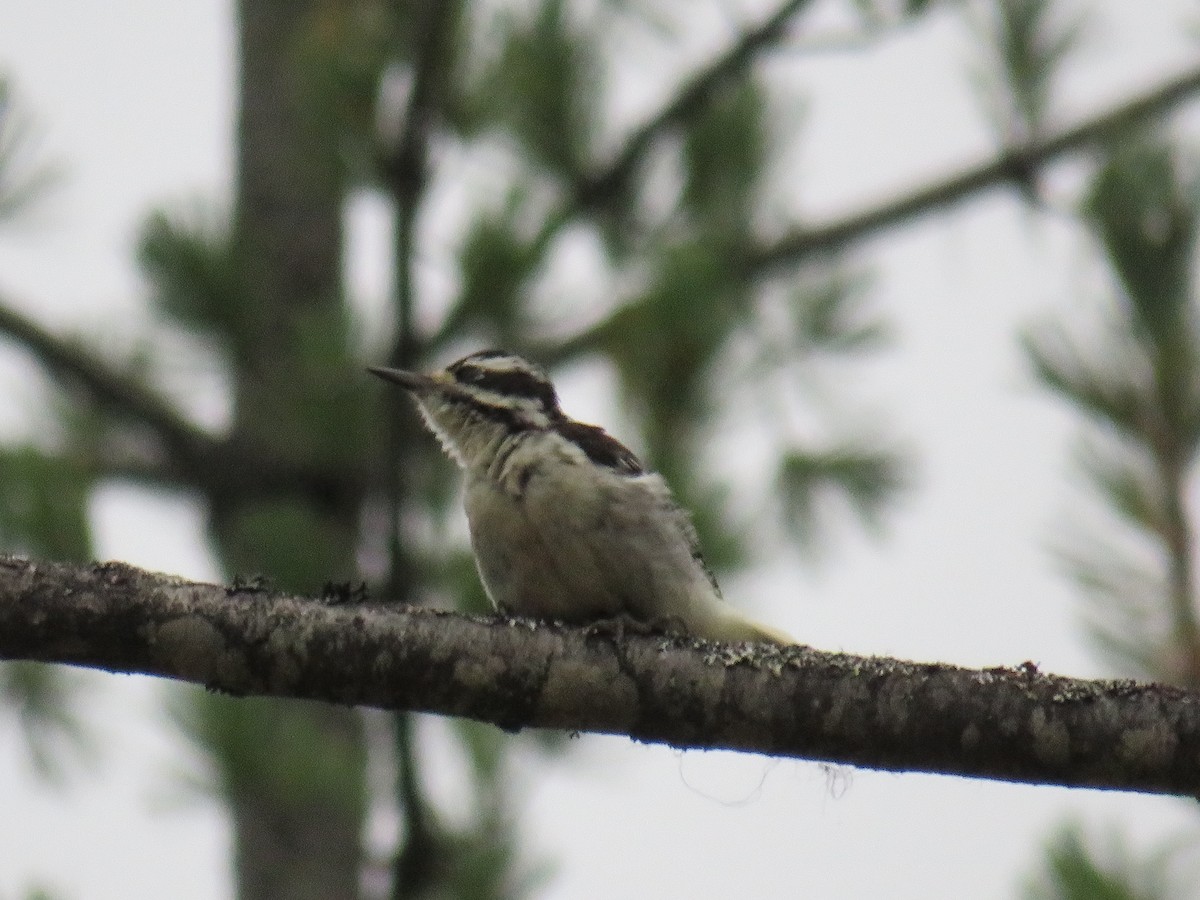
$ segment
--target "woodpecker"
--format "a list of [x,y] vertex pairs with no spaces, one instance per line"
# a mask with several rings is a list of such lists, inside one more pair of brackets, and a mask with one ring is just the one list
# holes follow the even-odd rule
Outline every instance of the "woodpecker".
[[649,628],[714,640],[794,643],[788,636],[747,619],[723,601],[718,584],[700,555],[695,529],[660,475],[646,471],[634,454],[600,427],[571,420],[562,412],[555,388],[541,367],[500,349],[475,352],[432,374],[374,367],[369,372],[405,388],[415,400],[426,424],[465,473],[465,506],[477,569],[492,604],[500,612],[568,623],[630,622]]

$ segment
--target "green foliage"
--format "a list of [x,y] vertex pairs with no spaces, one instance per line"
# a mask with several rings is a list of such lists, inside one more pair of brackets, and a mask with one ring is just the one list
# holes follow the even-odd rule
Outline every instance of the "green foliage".
[[36,136],[31,119],[17,105],[10,79],[0,74],[0,222],[13,218],[39,198],[58,180],[59,173],[55,168],[31,159]]
[[36,772],[47,781],[61,783],[72,763],[91,754],[94,747],[94,735],[83,723],[80,707],[81,678],[78,673],[59,666],[30,662],[0,662],[0,707],[15,715],[23,736],[25,748]]
[[795,449],[785,454],[779,464],[777,483],[786,521],[803,546],[814,548],[821,533],[819,510],[823,504],[840,497],[867,527],[879,527],[881,514],[909,485],[908,467],[896,452],[882,445],[872,448],[869,442],[857,440],[825,450]]
[[442,553],[429,578],[431,584],[441,588],[442,594],[452,602],[456,608],[463,612],[484,615],[492,613],[493,609],[480,580],[473,556],[469,549],[464,547],[454,551]]
[[594,36],[583,33],[581,26],[571,19],[565,0],[546,0],[529,18],[505,13],[495,22],[497,53],[491,65],[484,68],[472,96],[462,97],[470,119],[503,131],[516,140],[531,164],[570,185],[585,170],[596,132],[596,87],[600,75],[595,53]]
[[391,4],[376,0],[366,2],[324,3],[315,5],[301,34],[298,51],[303,61],[299,68],[303,75],[307,103],[320,119],[337,121],[351,155],[370,155],[376,140],[376,105],[378,101],[380,73],[397,54],[403,54],[407,62],[411,48],[396,38],[397,33],[407,35],[415,32],[415,12],[422,3]]
[[1127,849],[1115,843],[1101,854],[1088,847],[1081,826],[1074,824],[1063,827],[1046,849],[1042,872],[1028,881],[1022,895],[1029,900],[1165,900],[1189,894],[1181,885],[1172,885],[1164,869],[1170,854],[1158,854],[1142,862],[1135,861]]
[[1022,336],[1023,347],[1039,381],[1052,392],[1067,400],[1097,424],[1121,434],[1123,438],[1136,442],[1141,439],[1148,416],[1147,404],[1152,402],[1147,360],[1141,348],[1132,339],[1118,315],[1107,323],[1103,346],[1093,350],[1086,342],[1077,339],[1061,325],[1047,322],[1026,331]]
[[1045,324],[1025,334],[1025,347],[1041,382],[1090,418],[1096,426],[1078,450],[1079,467],[1125,531],[1120,541],[1079,535],[1059,541],[1059,552],[1092,601],[1090,625],[1099,643],[1118,660],[1142,673],[1171,680],[1178,678],[1180,661],[1200,651],[1187,646],[1195,622],[1190,535],[1195,531],[1187,516],[1186,485],[1200,446],[1200,330],[1197,326],[1192,269],[1196,241],[1197,189],[1183,175],[1174,151],[1154,138],[1123,144],[1104,161],[1087,194],[1083,210],[1116,274],[1120,293],[1090,330]]
[[266,574],[277,588],[311,596],[318,594],[323,584],[348,578],[353,574],[345,570],[344,536],[332,533],[336,526],[309,501],[299,498],[280,498],[244,504],[226,515],[221,523],[220,541],[226,565],[230,572],[243,575]]
[[[879,531],[883,523],[882,514],[912,486],[912,463],[908,452],[894,439],[883,437],[877,426],[857,431],[844,422],[846,404],[841,396],[843,369],[849,360],[884,346],[889,337],[888,329],[871,307],[866,276],[838,265],[810,265],[761,300],[751,335],[756,350],[744,378],[756,385],[756,393],[769,396],[778,372],[783,374],[788,388],[795,387],[810,397],[806,435],[801,440],[788,430],[784,420],[768,419],[766,423],[776,431],[775,442],[781,449],[775,466],[774,489],[784,525],[801,548],[811,553],[824,548],[825,532],[839,510],[849,510],[868,531]],[[832,380],[837,397],[831,401],[824,386]]]
[[553,871],[551,864],[520,864],[516,862],[518,839],[517,824],[502,805],[483,805],[474,827],[444,837],[439,849],[445,868],[438,883],[441,896],[474,900],[490,900],[531,896],[547,881]]
[[1140,453],[1133,447],[1113,441],[1082,440],[1077,451],[1077,465],[1099,491],[1109,507],[1130,525],[1151,535],[1165,536],[1171,528],[1169,502],[1160,473],[1156,472],[1144,453]]
[[1086,631],[1106,661],[1128,676],[1168,681],[1178,673],[1169,670],[1170,654],[1163,654],[1172,627],[1166,601],[1169,591],[1161,550],[1135,534],[1110,535],[1072,530],[1061,535],[1051,546],[1066,571],[1076,582],[1088,601],[1083,611],[1083,621]]
[[[0,550],[84,562],[93,555],[86,507],[93,480],[75,460],[32,445],[0,446]],[[16,719],[25,752],[37,775],[47,783],[62,784],[73,764],[88,759],[95,748],[94,737],[80,712],[82,678],[78,673],[62,667],[30,662],[0,661],[0,711]],[[17,106],[10,79],[0,74],[0,224],[27,211],[58,180],[58,169],[33,159],[35,135],[31,118]],[[42,885],[28,886],[22,894],[30,900],[49,900],[58,895]]]
[[[1025,334],[1025,347],[1041,383],[1087,417],[1092,425],[1079,444],[1076,463],[1116,527],[1108,527],[1090,515],[1093,530],[1065,529],[1054,547],[1088,599],[1084,621],[1105,657],[1133,675],[1194,686],[1200,670],[1200,631],[1196,621],[1195,528],[1189,495],[1200,447],[1200,342],[1193,275],[1200,196],[1177,151],[1154,134],[1119,141],[1103,161],[1086,194],[1082,212],[1115,275],[1118,297],[1104,304],[1093,322],[1041,326]],[[1088,847],[1078,826],[1067,826],[1048,847],[1043,870],[1027,887],[1025,896],[1039,900],[1150,900],[1191,894],[1182,884],[1172,884],[1166,873],[1171,851],[1164,850],[1141,862],[1119,845],[1100,853]]]
[[879,28],[895,24],[904,18],[915,18],[931,10],[937,6],[955,6],[960,0],[903,0],[899,4],[893,0],[852,0],[867,28]]
[[84,562],[92,557],[90,532],[87,517],[87,504],[93,481],[91,476],[70,459],[29,445],[0,448],[0,544],[6,550],[57,559]]
[[459,256],[462,286],[457,301],[441,329],[441,335],[460,337],[465,334],[481,334],[503,347],[520,347],[530,329],[526,301],[530,280],[543,257],[535,236],[527,236],[521,220],[530,221],[525,207],[528,202],[528,190],[514,186],[504,207],[494,212],[480,211],[468,227]]
[[836,268],[830,272],[805,273],[809,276],[798,278],[791,294],[788,312],[790,331],[785,335],[786,343],[772,342],[779,351],[780,361],[822,354],[845,355],[879,349],[889,337],[888,328],[870,307],[868,291],[869,282],[866,276]]
[[343,306],[330,304],[297,311],[290,316],[286,358],[292,360],[291,370],[276,371],[280,380],[272,398],[281,414],[271,418],[277,444],[303,458],[321,461],[327,465],[353,467],[362,465],[363,449],[370,441],[374,423],[370,422],[370,399],[366,391],[369,381],[350,349],[348,310]]
[[685,180],[682,201],[683,209],[696,219],[701,231],[726,235],[745,225],[759,200],[757,189],[769,154],[765,120],[766,100],[763,90],[753,79],[745,79],[720,92],[687,123],[684,134],[683,153]]
[[677,477],[669,481],[683,500],[699,538],[701,551],[706,565],[716,573],[734,570],[745,566],[748,557],[747,534],[744,530],[731,527],[728,513],[730,488],[719,482],[702,485],[697,482],[696,473],[692,472],[690,478],[684,479]]
[[238,278],[229,242],[228,225],[224,218],[197,205],[188,212],[171,214],[161,211],[151,213],[142,226],[138,241],[138,261],[151,286],[153,307],[177,325],[207,338],[237,347],[245,341],[244,335],[248,324],[247,300],[238,289]]
[[1078,44],[1082,31],[1082,17],[1067,19],[1061,0],[1005,0],[983,5],[977,24],[988,52],[984,66],[974,72],[981,87],[986,105],[1001,136],[1007,142],[1025,142],[1041,133],[1049,107],[1055,80],[1065,60]]
[[474,721],[464,719],[453,722],[470,757],[473,772],[488,785],[495,785],[499,783],[503,774],[505,740],[502,734],[495,729]]
[[710,242],[699,240],[660,249],[651,284],[640,296],[620,309],[601,327],[601,345],[617,369],[624,398],[646,424],[649,462],[660,468],[674,447],[690,447],[695,428],[711,411],[707,379],[739,316],[746,308],[729,271],[728,253]]
[[[171,718],[191,740],[221,761],[218,777],[232,780],[218,787],[229,795],[251,792],[303,796],[309,802],[332,809],[361,809],[365,803],[364,785],[361,780],[362,748],[355,739],[355,731],[330,728],[313,732],[305,703],[283,703],[267,698],[235,698],[188,688],[187,699],[171,703]],[[267,755],[260,751],[265,745],[273,749]],[[354,716],[353,711],[344,710],[345,717]]]
[[1184,178],[1176,152],[1160,141],[1150,138],[1119,145],[1094,181],[1083,208],[1121,282],[1138,337],[1151,349],[1157,365],[1174,367],[1160,371],[1163,384],[1189,383],[1185,375],[1195,378],[1196,360],[1190,356],[1198,340],[1192,294],[1192,279],[1197,227],[1197,186]]
[[[471,821],[461,828],[443,831],[439,839],[445,855],[454,862],[448,868],[446,882],[452,887],[447,896],[484,899],[529,896],[546,881],[552,871],[550,863],[522,861],[519,831],[512,805],[513,798],[509,783],[509,739],[495,728],[468,720],[454,720],[454,730],[469,756],[477,800]],[[543,749],[560,746],[561,740],[543,744]]]

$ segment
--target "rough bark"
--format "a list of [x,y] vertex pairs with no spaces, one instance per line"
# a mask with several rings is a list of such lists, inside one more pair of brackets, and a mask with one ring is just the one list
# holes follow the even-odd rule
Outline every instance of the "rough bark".
[[238,695],[269,695],[470,717],[511,730],[538,727],[618,734],[684,748],[724,748],[899,771],[923,771],[1021,782],[1193,795],[1200,794],[1200,695],[1172,687],[1128,681],[1091,681],[1041,674],[1032,664],[985,670],[820,652],[811,648],[708,644],[681,639],[599,633],[515,620],[471,618],[448,612],[332,602],[190,582],[113,563],[77,566],[0,556],[0,656],[163,676]]

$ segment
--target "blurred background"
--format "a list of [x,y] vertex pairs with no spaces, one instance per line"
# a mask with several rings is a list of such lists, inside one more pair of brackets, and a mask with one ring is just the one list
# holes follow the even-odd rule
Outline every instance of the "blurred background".
[[[1190,1],[606,0],[499,2],[336,0],[85,4],[0,2],[0,547],[61,560],[116,559],[201,580],[265,575],[278,588],[314,595],[328,582],[367,583],[374,601],[483,609],[453,471],[404,400],[364,375],[365,363],[428,368],[484,346],[506,346],[549,366],[570,416],[603,424],[665,475],[694,516],[729,600],[816,647],[988,667],[1032,661],[1057,673],[1200,683],[1194,564],[1200,357],[1195,271],[1200,15]],[[650,897],[1200,898],[1200,818],[1192,801],[865,771],[728,753],[685,753],[608,737],[505,733],[469,722],[214,695],[140,678],[4,663],[0,680],[0,898]]]

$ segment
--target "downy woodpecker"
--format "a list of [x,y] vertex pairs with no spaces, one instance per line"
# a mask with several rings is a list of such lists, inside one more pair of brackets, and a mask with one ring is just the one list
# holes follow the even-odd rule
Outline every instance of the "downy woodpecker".
[[470,354],[444,369],[428,374],[374,367],[368,371],[407,389],[416,401],[427,425],[465,473],[465,504],[476,565],[488,596],[498,610],[512,614],[571,623],[627,621],[713,640],[793,643],[789,637],[745,618],[723,601],[717,583],[700,556],[695,529],[660,475],[645,470],[633,453],[599,427],[574,421],[562,413],[554,386],[539,367],[515,355],[496,349]]

